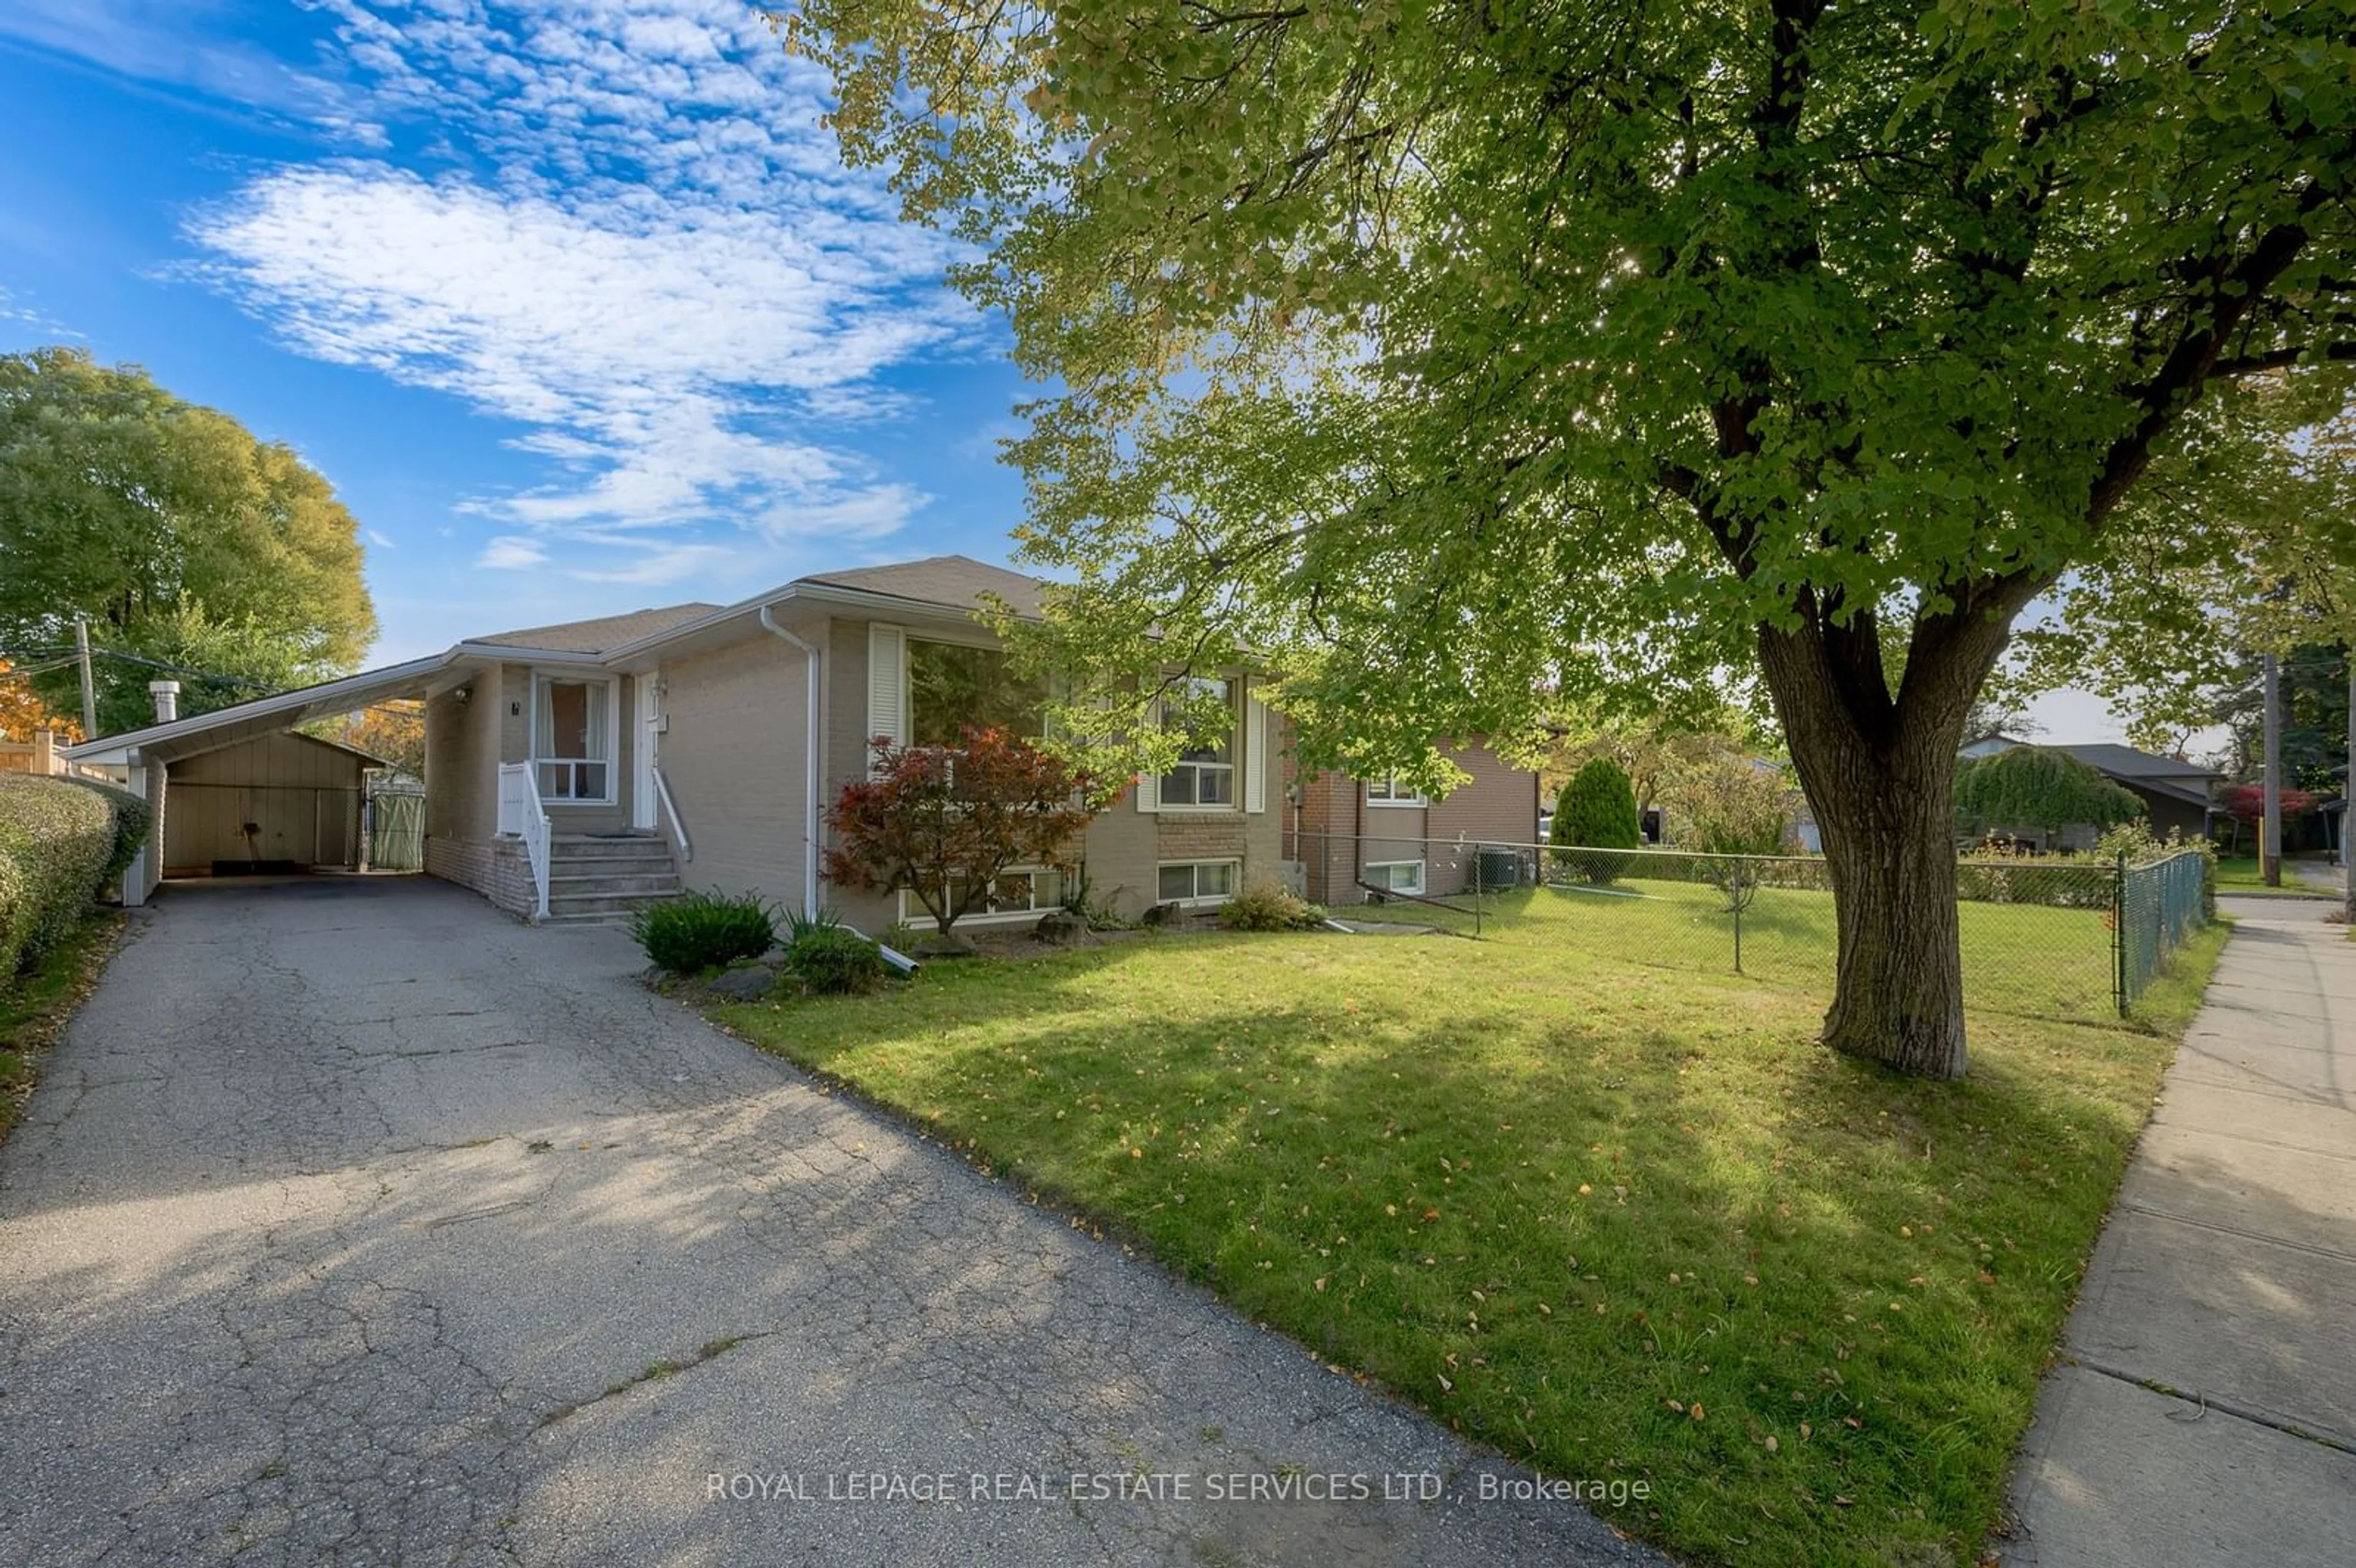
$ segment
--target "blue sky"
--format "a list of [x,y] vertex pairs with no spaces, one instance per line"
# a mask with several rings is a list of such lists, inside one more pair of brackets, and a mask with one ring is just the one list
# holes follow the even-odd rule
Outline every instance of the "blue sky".
[[[809,570],[954,551],[1002,561],[1023,504],[1017,477],[995,460],[1026,387],[1006,359],[1007,333],[941,285],[948,243],[902,222],[877,177],[843,169],[819,119],[822,85],[735,0],[552,0],[525,9],[455,0],[7,0],[0,5],[0,101],[9,105],[11,154],[0,159],[0,348],[64,341],[148,368],[164,386],[294,447],[331,479],[363,525],[381,634],[370,662],[407,659],[474,634],[696,599],[727,602]],[[2034,710],[2052,740],[2118,739],[2120,727],[2096,698],[2064,691]]]
[[1004,331],[940,285],[947,243],[901,222],[879,180],[843,170],[818,119],[819,81],[731,0],[572,0],[519,10],[456,2],[11,0],[0,9],[0,101],[9,103],[14,154],[0,161],[0,346],[65,342],[147,367],[166,387],[294,447],[329,476],[363,525],[382,633],[373,660],[406,658],[469,634],[696,598],[727,601],[810,569],[955,550],[1001,560],[1021,488],[994,458],[1024,386],[1006,360]]

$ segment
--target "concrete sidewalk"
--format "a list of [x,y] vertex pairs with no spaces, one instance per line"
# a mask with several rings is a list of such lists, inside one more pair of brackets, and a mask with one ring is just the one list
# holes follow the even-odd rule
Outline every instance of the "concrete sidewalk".
[[2345,1565],[2356,1547],[2356,950],[2318,901],[2230,898],[2220,901],[2239,922],[2204,1003],[2171,1068],[2067,1328],[2065,1358],[2048,1379],[2014,1477],[2014,1531],[2002,1560],[2036,1568],[2229,1563]]

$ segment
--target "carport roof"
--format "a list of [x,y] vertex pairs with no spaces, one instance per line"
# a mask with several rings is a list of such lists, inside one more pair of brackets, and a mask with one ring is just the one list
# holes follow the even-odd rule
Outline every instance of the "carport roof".
[[465,644],[441,654],[249,701],[164,724],[153,725],[68,748],[64,754],[72,762],[99,766],[127,766],[134,751],[145,759],[167,763],[229,746],[329,715],[348,712],[387,700],[423,696],[435,677],[465,661]]

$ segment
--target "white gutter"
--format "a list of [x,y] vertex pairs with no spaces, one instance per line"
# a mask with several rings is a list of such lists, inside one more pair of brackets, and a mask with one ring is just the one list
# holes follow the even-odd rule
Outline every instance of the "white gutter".
[[808,677],[807,708],[805,820],[805,884],[803,912],[806,918],[814,918],[819,912],[818,878],[819,800],[822,776],[820,751],[820,667],[819,648],[774,620],[771,606],[764,604],[757,613],[761,627],[803,653]]

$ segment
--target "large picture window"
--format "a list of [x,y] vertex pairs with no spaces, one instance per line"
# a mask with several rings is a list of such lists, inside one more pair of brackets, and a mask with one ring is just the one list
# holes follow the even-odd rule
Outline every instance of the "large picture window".
[[605,804],[613,800],[612,683],[540,677],[536,692],[533,758],[540,794],[545,801]]
[[1044,731],[1044,693],[1040,684],[1015,677],[1002,649],[911,639],[906,644],[908,742],[916,746],[948,746],[960,743],[962,729],[998,729],[1025,741],[1037,738]]
[[1215,699],[1228,714],[1227,724],[1215,734],[1197,738],[1197,742],[1182,752],[1180,762],[1160,780],[1159,799],[1162,807],[1233,807],[1236,802],[1234,686],[1225,678],[1195,677],[1189,682],[1194,700]]

